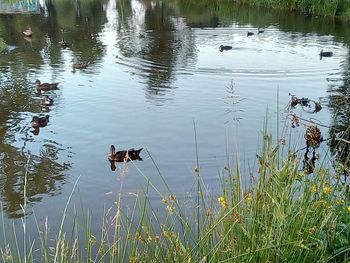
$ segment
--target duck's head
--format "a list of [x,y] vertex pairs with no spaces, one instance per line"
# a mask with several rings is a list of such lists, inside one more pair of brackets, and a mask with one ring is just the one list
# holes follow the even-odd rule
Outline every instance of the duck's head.
[[110,147],[110,154],[113,155],[115,154],[115,147],[116,146],[112,145]]
[[35,83],[36,85],[40,85],[41,83],[41,81],[37,79]]
[[37,128],[35,127],[39,127],[39,118],[36,116],[35,115],[32,119],[31,124],[32,122],[32,127]]

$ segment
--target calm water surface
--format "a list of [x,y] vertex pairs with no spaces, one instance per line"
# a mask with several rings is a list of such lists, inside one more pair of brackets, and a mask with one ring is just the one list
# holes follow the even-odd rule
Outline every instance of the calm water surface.
[[[195,137],[195,122],[201,176],[210,193],[218,194],[220,184],[218,176],[228,160],[234,161],[238,152],[246,182],[257,169],[256,155],[259,151],[264,118],[268,116],[268,127],[276,137],[277,127],[281,137],[288,139],[290,133],[299,140],[305,131],[303,127],[291,130],[285,109],[290,99],[289,93],[321,101],[323,109],[317,115],[301,111],[296,112],[305,119],[315,118],[321,123],[332,128],[321,127],[324,138],[330,138],[334,127],[347,126],[348,102],[339,100],[339,94],[348,94],[349,72],[349,25],[331,20],[245,9],[227,5],[209,7],[172,5],[157,2],[100,0],[92,1],[65,1],[42,1],[40,11],[30,14],[0,14],[0,36],[10,45],[16,47],[10,54],[0,54],[0,197],[5,214],[9,219],[20,217],[23,213],[20,207],[23,202],[24,174],[28,174],[27,191],[28,205],[40,220],[49,214],[49,222],[57,223],[75,182],[79,179],[72,201],[76,206],[92,210],[95,217],[100,220],[104,207],[111,207],[120,192],[126,203],[135,199],[133,193],[141,193],[146,188],[148,177],[161,192],[165,187],[158,174],[154,161],[174,193],[180,199],[189,197],[195,192],[193,171],[196,166]],[[115,171],[111,170],[107,157],[110,144],[115,144],[118,149],[143,147],[142,161],[117,166]],[[59,82],[59,90],[46,93],[54,99],[54,105],[46,110],[39,105],[40,97],[35,91],[35,79],[45,82]],[[50,123],[34,136],[30,123],[34,115],[50,115]],[[83,70],[72,71],[72,61],[90,61],[89,66]],[[32,39],[24,39],[22,33],[30,25],[34,33]],[[161,197],[150,189],[150,195],[156,206],[161,204]],[[335,53],[332,57],[320,59],[321,49]],[[247,31],[257,32],[258,27],[264,28],[265,33],[247,37]],[[304,141],[292,140],[292,147],[296,149],[303,147]],[[70,46],[63,50],[58,43],[63,37]],[[325,142],[319,151],[324,156],[330,150]],[[232,50],[220,52],[219,45],[232,45]]]

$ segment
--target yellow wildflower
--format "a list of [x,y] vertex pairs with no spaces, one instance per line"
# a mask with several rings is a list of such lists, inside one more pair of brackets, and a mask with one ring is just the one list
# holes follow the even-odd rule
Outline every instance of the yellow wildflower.
[[347,210],[350,214],[350,206],[349,207],[348,205]]
[[251,194],[246,192],[245,194],[244,192],[244,197],[246,202],[248,202],[248,203],[252,201],[253,199]]
[[315,192],[314,193],[317,191],[317,187],[314,183],[311,187],[311,192]]
[[305,172],[303,171],[299,173],[299,177],[301,177],[305,176]]
[[223,209],[227,208],[227,204],[226,200],[224,196],[220,196],[219,198],[218,196],[218,201],[222,208],[225,208]]
[[173,207],[169,205],[168,206],[167,204],[166,209],[168,212],[168,213],[172,214],[174,211],[174,207]]
[[330,194],[332,190],[330,186],[328,185],[327,185],[323,187],[323,192],[326,194]]
[[337,205],[342,205],[346,202],[342,199],[337,199],[339,200],[336,200]]
[[169,200],[174,201],[176,200],[176,195],[170,195],[169,198]]
[[165,238],[170,239],[172,236],[172,232],[170,231],[163,231],[163,234]]
[[163,196],[162,201],[165,205],[167,203],[167,199],[168,198],[164,197]]
[[137,261],[137,257],[131,257],[130,256],[129,263],[136,263]]

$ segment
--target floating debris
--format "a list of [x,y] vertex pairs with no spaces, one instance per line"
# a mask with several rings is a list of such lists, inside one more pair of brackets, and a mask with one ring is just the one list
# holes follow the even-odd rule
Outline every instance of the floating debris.
[[317,102],[308,98],[303,97],[301,98],[296,97],[296,96],[289,93],[290,97],[291,95],[292,97],[289,104],[291,106],[289,107],[293,109],[298,105],[299,105],[303,108],[305,107],[309,108],[313,108],[313,110],[308,112],[312,113],[316,113],[320,111],[321,111],[322,108],[320,102]]
[[310,147],[315,148],[313,149],[318,148],[323,140],[323,137],[320,130],[317,126],[309,126],[306,130],[304,137],[306,141],[307,150]]

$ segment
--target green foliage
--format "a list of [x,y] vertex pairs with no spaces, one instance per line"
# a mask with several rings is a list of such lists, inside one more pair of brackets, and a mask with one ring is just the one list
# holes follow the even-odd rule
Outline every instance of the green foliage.
[[287,9],[287,10],[304,12],[308,14],[319,15],[332,16],[330,17],[341,16],[350,18],[349,13],[350,15],[350,2],[347,0],[331,0],[333,1],[325,0],[235,0],[236,4],[237,3],[245,4],[258,7],[265,7],[277,9]]

